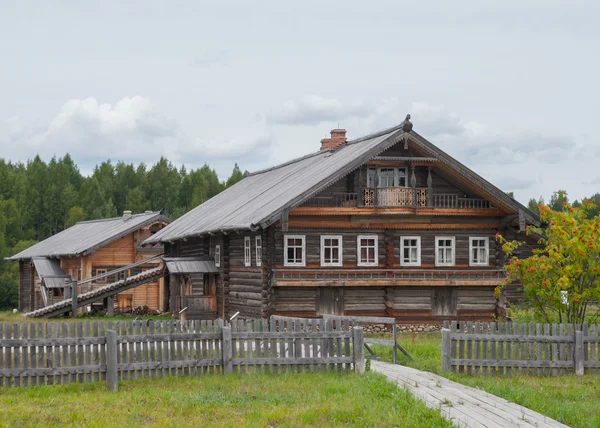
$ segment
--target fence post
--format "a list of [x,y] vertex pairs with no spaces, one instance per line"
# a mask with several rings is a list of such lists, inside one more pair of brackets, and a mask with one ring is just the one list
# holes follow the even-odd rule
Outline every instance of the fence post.
[[578,376],[584,376],[584,363],[583,340],[583,331],[575,331],[575,348],[574,352],[575,366],[575,374]]
[[451,348],[451,330],[447,328],[443,328],[442,331],[442,372],[451,372],[451,361],[450,357],[451,353],[450,354]]
[[106,367],[107,365],[106,379],[108,388],[112,391],[118,391],[118,378],[117,355],[117,338],[116,331],[112,330],[106,330]]
[[354,364],[354,369],[359,375],[363,375],[365,371],[364,343],[363,328],[359,326],[355,326],[352,330],[353,330],[353,342]]
[[223,364],[223,370],[224,374],[228,374],[233,372],[233,367],[232,362],[233,354],[232,343],[231,326],[224,326],[222,329],[222,342]]
[[392,327],[393,339],[393,363],[396,364],[397,362],[397,327],[395,319]]
[[77,315],[77,287],[77,281],[73,281],[71,285],[71,298],[72,302],[71,306],[72,312],[72,316],[74,319]]

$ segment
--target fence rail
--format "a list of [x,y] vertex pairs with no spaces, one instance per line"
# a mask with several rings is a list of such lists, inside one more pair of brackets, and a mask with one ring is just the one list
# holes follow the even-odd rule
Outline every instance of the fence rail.
[[348,329],[328,323],[301,326],[299,321],[291,321],[284,331],[270,330],[268,320],[236,321],[230,324],[216,321],[161,321],[18,323],[0,323],[0,387],[10,387],[107,381],[110,388],[116,390],[118,381],[152,377],[187,376],[222,373],[285,372],[348,370],[364,371],[363,336],[362,328]]
[[483,323],[475,322],[459,323],[455,321],[445,324],[442,333],[442,371],[476,374],[551,376],[555,376],[573,372],[577,375],[588,373],[600,373],[600,325],[591,325],[515,323]]

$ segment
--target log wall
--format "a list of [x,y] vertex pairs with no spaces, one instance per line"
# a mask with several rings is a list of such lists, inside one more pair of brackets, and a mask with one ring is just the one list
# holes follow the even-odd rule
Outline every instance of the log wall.
[[134,233],[131,233],[111,243],[104,247],[96,249],[92,257],[94,266],[125,266],[135,262],[136,246],[135,247]]
[[32,301],[33,290],[31,278],[31,260],[19,260],[19,280],[18,303],[18,310],[22,312],[26,312],[32,310]]
[[[267,291],[263,289],[266,288],[266,281],[263,281],[263,270],[262,266],[256,266],[256,256],[255,237],[259,235],[258,233],[248,233],[246,234],[237,234],[229,235],[229,257],[228,300],[228,309],[230,316],[239,311],[241,318],[262,318],[263,314],[263,298],[266,299]],[[251,266],[245,266],[244,261],[244,237],[250,236],[251,248]],[[265,245],[263,240],[263,251]]]

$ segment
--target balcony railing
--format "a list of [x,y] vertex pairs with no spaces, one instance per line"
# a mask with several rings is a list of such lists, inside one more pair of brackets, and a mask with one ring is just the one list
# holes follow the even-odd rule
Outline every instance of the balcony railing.
[[427,193],[428,189],[424,188],[390,187],[386,188],[365,188],[363,192],[363,198],[364,206],[369,207],[427,207]]
[[315,207],[354,207],[358,206],[358,193],[353,193],[349,192],[345,193],[338,192],[336,193],[331,193],[317,196],[312,198],[305,203],[304,202],[304,206]]
[[448,208],[471,209],[486,209],[491,208],[490,202],[484,199],[476,198],[468,198],[460,197],[455,194],[433,194],[433,206],[437,208]]
[[494,208],[487,200],[479,198],[471,198],[461,197],[456,194],[430,194],[431,190],[427,188],[393,187],[386,188],[363,188],[360,193],[346,192],[337,192],[315,196],[302,205],[309,207],[395,207],[428,208],[471,209],[487,209]]
[[501,280],[506,277],[506,273],[504,269],[460,270],[422,269],[337,269],[333,270],[315,269],[273,269],[273,278],[276,280],[387,280],[393,279],[404,280]]

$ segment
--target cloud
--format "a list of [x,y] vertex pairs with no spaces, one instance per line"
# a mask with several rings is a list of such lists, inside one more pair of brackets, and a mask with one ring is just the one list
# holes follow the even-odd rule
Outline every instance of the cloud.
[[230,60],[228,51],[224,50],[218,50],[214,51],[208,51],[194,57],[188,64],[193,67],[208,68],[216,66],[226,66],[230,65]]
[[498,178],[496,183],[498,187],[506,191],[514,191],[527,189],[536,183],[536,179],[520,178],[512,176],[507,176],[502,178]]
[[327,98],[316,95],[304,95],[298,99],[286,101],[280,110],[270,112],[267,116],[268,121],[273,124],[284,125],[315,125],[324,122],[328,122],[341,121],[349,118],[370,116],[375,110],[374,106],[369,105],[361,101],[355,101],[351,103],[345,103],[333,98]]
[[212,140],[186,134],[175,120],[160,112],[150,99],[140,96],[125,97],[113,104],[101,103],[93,98],[68,100],[48,123],[41,125],[27,124],[19,117],[9,118],[0,124],[0,150],[7,158],[15,160],[31,159],[38,153],[44,159],[69,153],[80,165],[83,172],[89,172],[96,163],[108,159],[137,163],[154,163],[163,155],[176,164],[185,164],[193,167],[208,162],[212,164],[219,163],[223,169],[218,171],[227,174],[235,161],[250,164],[264,158],[272,142],[272,137],[263,124],[257,123],[249,129],[240,129],[229,137]]

